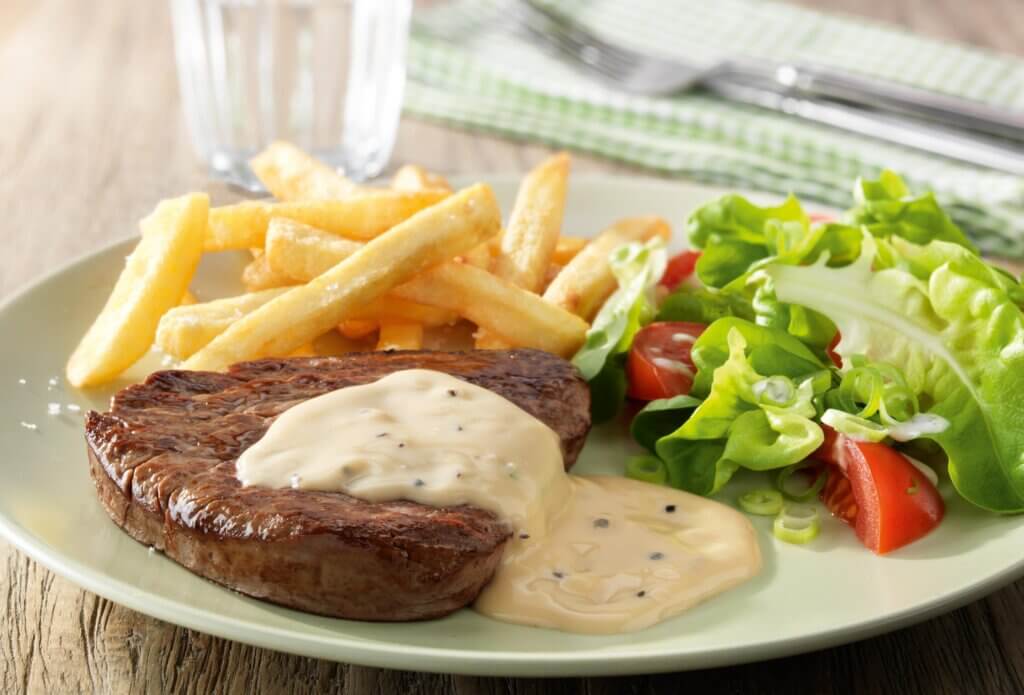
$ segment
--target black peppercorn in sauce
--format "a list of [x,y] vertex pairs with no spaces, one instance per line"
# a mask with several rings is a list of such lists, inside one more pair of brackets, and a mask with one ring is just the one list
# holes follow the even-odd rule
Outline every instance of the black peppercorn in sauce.
[[374,503],[402,499],[434,506],[471,505],[491,512],[510,530],[500,566],[473,606],[480,613],[500,620],[582,633],[617,633],[641,629],[668,618],[757,574],[761,559],[752,526],[744,515],[716,502],[671,489],[619,477],[566,475],[558,436],[551,428],[495,393],[440,372],[409,370],[394,373],[372,383],[340,389],[297,405],[281,414],[259,441],[243,453],[236,466],[242,484],[342,492]]
[[[671,489],[619,477],[568,475],[569,493],[539,538],[535,533],[527,543],[517,537],[507,545],[501,566],[474,606],[477,611],[501,620],[582,633],[606,634],[634,631],[658,623],[759,573],[760,555],[754,531],[745,516],[717,502]],[[680,513],[663,513],[669,505]]]

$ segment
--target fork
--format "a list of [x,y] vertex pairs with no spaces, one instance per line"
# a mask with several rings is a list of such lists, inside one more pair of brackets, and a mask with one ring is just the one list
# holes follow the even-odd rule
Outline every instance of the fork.
[[565,15],[535,0],[518,0],[520,22],[532,35],[574,60],[610,86],[639,95],[662,96],[700,87],[727,99],[776,111],[871,137],[1018,175],[1024,175],[1024,113],[1004,111],[980,103],[892,83],[876,81],[823,67],[732,58],[705,66],[643,53],[604,40]]

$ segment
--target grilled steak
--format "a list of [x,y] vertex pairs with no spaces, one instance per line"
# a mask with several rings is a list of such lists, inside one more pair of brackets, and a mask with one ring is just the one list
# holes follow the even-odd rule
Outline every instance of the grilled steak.
[[226,373],[161,371],[115,395],[109,413],[88,412],[85,429],[91,470],[101,502],[115,522],[137,540],[153,546],[196,573],[245,594],[309,612],[354,619],[399,621],[440,617],[472,602],[494,573],[510,530],[490,513],[473,507],[433,508],[410,502],[369,503],[341,494],[287,489],[243,488],[235,476],[235,460],[264,434],[276,415],[303,401],[342,387],[371,382],[391,372],[411,368],[437,369],[498,393],[552,427],[560,436],[567,468],[575,461],[590,426],[588,388],[569,363],[550,354],[529,350],[504,351],[364,353],[335,358],[268,359],[235,365]]

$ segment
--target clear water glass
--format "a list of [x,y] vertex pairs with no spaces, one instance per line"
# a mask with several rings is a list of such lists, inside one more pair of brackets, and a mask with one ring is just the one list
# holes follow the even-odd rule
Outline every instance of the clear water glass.
[[360,181],[378,175],[386,165],[392,151],[400,115],[405,79],[405,65],[412,0],[170,0],[181,98],[188,129],[198,154],[218,176],[255,190],[259,187],[246,161],[273,140],[289,140]]

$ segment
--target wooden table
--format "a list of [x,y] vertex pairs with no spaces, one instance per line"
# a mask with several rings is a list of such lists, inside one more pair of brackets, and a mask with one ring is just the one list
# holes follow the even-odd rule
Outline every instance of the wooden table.
[[[0,625],[0,692],[309,692],[327,690],[349,693],[530,693],[534,692],[595,693],[811,691],[947,693],[1024,692],[1024,581],[941,618],[880,638],[811,654],[764,663],[698,672],[617,679],[570,679],[555,681],[458,677],[395,672],[291,656],[222,640],[155,620],[84,592],[0,542]],[[0,15],[0,294],[4,296],[65,260],[124,236],[159,198],[211,185],[194,159],[181,124],[165,2],[76,2],[72,0],[3,0]],[[1024,51],[1024,7],[1019,0],[803,0],[803,4],[869,15],[936,36],[973,42],[1006,51]],[[542,156],[545,148],[514,144],[406,120],[402,126],[395,161],[416,161],[442,172],[523,170]],[[579,156],[576,171],[626,169]],[[224,190],[212,187],[223,201]]]

